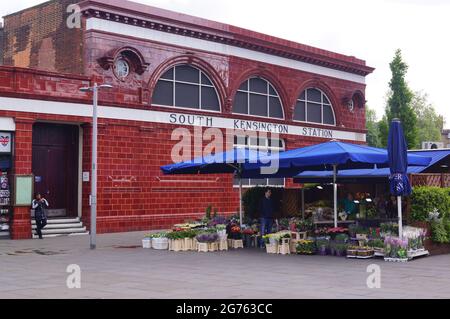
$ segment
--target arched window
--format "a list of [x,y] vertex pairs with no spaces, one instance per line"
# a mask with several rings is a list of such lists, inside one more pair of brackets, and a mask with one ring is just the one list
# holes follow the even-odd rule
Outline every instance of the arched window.
[[334,113],[333,108],[328,98],[321,90],[314,88],[309,88],[302,92],[302,93],[298,99],[295,107],[294,116],[294,121],[298,121],[331,125],[336,125],[336,122]]
[[164,73],[158,81],[153,93],[152,104],[155,105],[194,109],[198,109],[210,111],[220,111],[220,104],[217,92],[212,82],[204,72],[190,65],[177,65]]
[[271,84],[264,79],[257,77],[253,77],[242,83],[237,92],[234,100],[233,113],[250,115],[273,118],[283,119],[283,111],[281,101],[277,92]]

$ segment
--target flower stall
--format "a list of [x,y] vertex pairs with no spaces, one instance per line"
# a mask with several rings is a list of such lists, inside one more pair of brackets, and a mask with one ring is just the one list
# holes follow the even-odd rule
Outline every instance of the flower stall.
[[[428,255],[428,251],[424,250],[424,242],[427,234],[424,229],[407,226],[403,228],[403,240],[398,239],[398,223],[381,223],[379,227],[365,227],[357,223],[344,227],[317,227],[312,219],[302,219],[295,217],[279,219],[274,225],[272,232],[263,236],[262,239],[265,245],[265,251],[269,254],[276,254],[287,255],[292,254],[330,256],[364,259],[378,257],[383,257],[387,261],[406,261],[419,256]],[[175,252],[186,251],[208,252],[226,251],[232,248],[257,248],[260,237],[260,226],[258,220],[249,220],[242,224],[235,218],[227,218],[215,215],[214,217],[204,218],[200,221],[174,225],[170,231],[156,233],[147,235],[142,241],[143,248],[164,249]]]

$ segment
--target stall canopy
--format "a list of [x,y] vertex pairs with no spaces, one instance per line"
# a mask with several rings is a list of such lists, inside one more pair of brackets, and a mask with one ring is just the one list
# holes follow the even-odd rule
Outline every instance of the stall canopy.
[[[269,153],[245,148],[234,148],[226,152],[222,152],[211,155],[203,156],[195,158],[193,160],[162,166],[161,169],[164,174],[208,174],[231,173],[235,175],[239,180],[240,222],[242,227],[243,218],[242,203],[242,176],[247,166],[251,163],[260,165],[266,163],[263,159],[270,155]],[[252,174],[257,177],[257,171],[254,170]]]
[[[363,183],[386,182],[390,174],[390,168],[373,168],[371,169],[354,169],[342,170],[337,173],[337,181],[343,183]],[[440,150],[412,151],[408,151],[408,154],[431,157],[431,160],[428,166],[408,166],[407,173],[410,174],[416,174],[424,172],[431,167],[448,158],[450,159],[450,149],[444,149]],[[295,183],[331,183],[333,179],[333,171],[303,171],[294,178]]]
[[[289,175],[293,168],[318,171],[323,170],[332,169],[334,202],[334,224],[337,228],[337,185],[336,181],[338,168],[340,170],[360,168],[373,168],[375,164],[379,167],[389,167],[389,159],[387,150],[383,149],[366,146],[335,141],[330,141],[323,143],[314,145],[283,152],[273,155],[267,157],[278,162],[279,169],[279,173],[285,170],[291,171],[283,177],[293,177],[297,175]],[[428,166],[432,158],[412,154],[408,154],[406,157],[411,166]],[[262,166],[259,164],[248,164],[247,170],[252,171],[253,168]]]

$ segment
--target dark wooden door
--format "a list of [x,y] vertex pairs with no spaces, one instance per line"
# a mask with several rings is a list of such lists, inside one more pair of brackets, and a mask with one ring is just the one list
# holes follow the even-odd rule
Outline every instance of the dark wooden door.
[[46,197],[50,205],[49,209],[55,212],[71,217],[77,216],[78,153],[78,127],[74,126],[42,123],[38,123],[33,126],[33,155],[32,153],[33,173],[35,176],[35,190]]

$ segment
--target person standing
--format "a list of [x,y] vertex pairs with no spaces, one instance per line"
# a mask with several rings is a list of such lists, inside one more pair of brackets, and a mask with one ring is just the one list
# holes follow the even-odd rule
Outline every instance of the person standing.
[[271,233],[272,231],[274,216],[274,204],[272,198],[271,199],[272,192],[270,188],[265,189],[264,197],[261,199],[259,207],[260,215],[261,231],[260,246],[263,247],[263,241],[262,237],[267,234]]
[[42,197],[40,193],[36,193],[35,198],[32,202],[32,209],[34,209],[35,214],[36,228],[39,239],[42,239],[42,230],[47,224],[47,218],[45,210],[49,207],[48,201],[43,197]]

